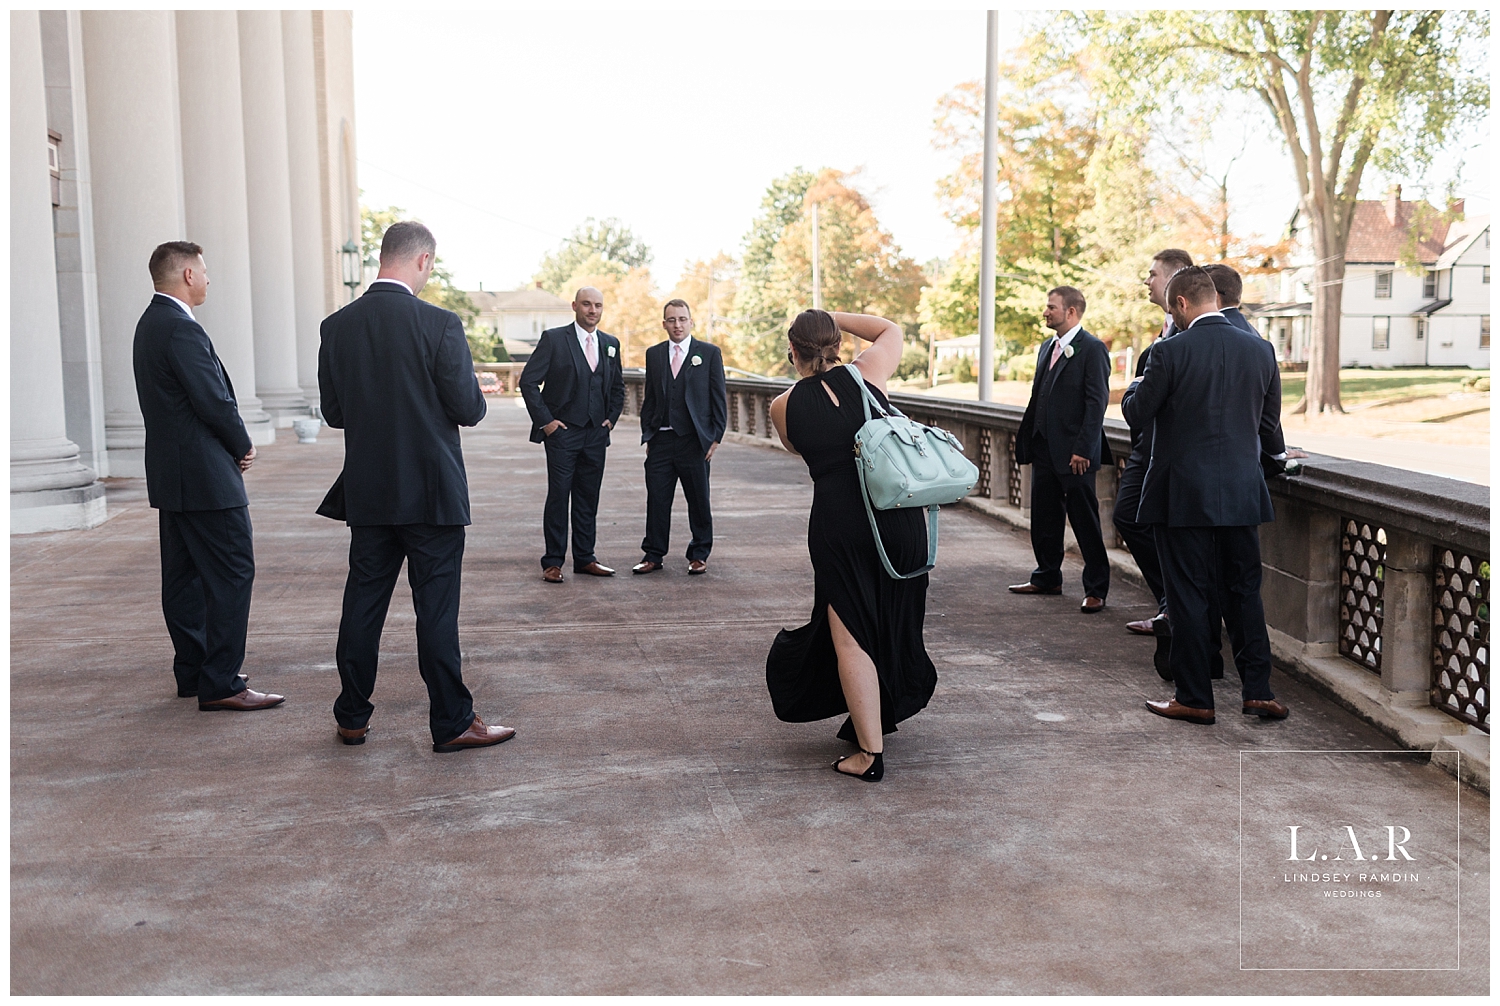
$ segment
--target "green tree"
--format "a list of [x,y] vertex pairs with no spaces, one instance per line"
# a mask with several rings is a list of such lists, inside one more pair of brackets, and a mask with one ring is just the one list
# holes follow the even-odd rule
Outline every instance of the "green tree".
[[778,303],[770,291],[775,248],[784,231],[801,218],[806,193],[816,179],[816,175],[799,167],[771,182],[761,200],[761,210],[745,236],[734,304],[734,331],[731,339],[732,355],[741,367],[763,373],[774,374],[786,372],[784,337],[787,322],[784,303]]
[[1140,122],[1165,108],[1167,99],[1180,89],[1206,91],[1221,88],[1255,95],[1268,111],[1287,148],[1300,197],[1300,213],[1309,225],[1315,273],[1311,354],[1305,395],[1298,409],[1342,412],[1338,383],[1340,322],[1346,251],[1362,177],[1371,164],[1389,174],[1421,170],[1458,128],[1487,114],[1489,99],[1487,68],[1488,11],[1451,10],[1196,10],[1137,13],[1099,12],[1083,15],[1080,24],[1105,72],[1102,81],[1105,100],[1124,117]]
[[[486,363],[493,360],[493,347],[498,337],[492,334],[492,330],[475,328],[478,311],[471,298],[453,283],[452,275],[439,256],[435,256],[432,270],[427,283],[418,295],[421,299],[453,312],[459,316],[466,333],[474,360]],[[382,210],[361,206],[361,232],[363,251],[366,261],[378,259],[380,247],[386,230],[393,224],[405,218],[405,210],[392,205]]]
[[542,288],[571,301],[576,289],[570,285],[575,276],[610,274],[622,279],[633,270],[648,268],[654,256],[644,242],[636,238],[628,226],[613,218],[597,221],[591,216],[575,229],[574,233],[544,258],[534,279]]

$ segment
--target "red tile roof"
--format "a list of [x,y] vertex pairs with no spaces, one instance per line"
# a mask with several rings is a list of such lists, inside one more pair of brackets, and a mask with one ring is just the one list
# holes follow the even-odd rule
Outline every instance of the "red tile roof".
[[1424,201],[1400,201],[1397,205],[1396,221],[1394,226],[1387,214],[1386,200],[1361,200],[1356,203],[1354,218],[1345,257],[1346,263],[1395,263],[1420,208],[1423,216],[1423,229],[1429,236],[1417,245],[1417,260],[1425,264],[1435,264],[1444,249],[1449,223],[1441,219],[1440,212]]

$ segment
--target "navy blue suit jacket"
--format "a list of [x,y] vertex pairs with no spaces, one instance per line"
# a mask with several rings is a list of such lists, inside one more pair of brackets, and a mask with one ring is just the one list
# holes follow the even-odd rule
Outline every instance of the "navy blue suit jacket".
[[248,505],[238,460],[250,452],[252,444],[241,417],[231,382],[202,326],[167,297],[156,294],[138,322],[133,343],[133,366],[138,396],[146,430],[145,459],[149,505],[167,511],[220,510]]
[[[554,420],[560,420],[568,427],[583,426],[588,422],[588,387],[591,373],[572,322],[567,325],[544,331],[522,371],[520,390],[533,423],[530,441],[538,444],[546,438],[541,429]],[[616,426],[624,406],[624,383],[619,341],[613,336],[596,329],[599,366],[607,368],[603,376],[607,418],[611,428]]]
[[[683,360],[684,400],[705,453],[712,444],[720,442],[727,427],[727,397],[722,355],[719,347],[690,337]],[[641,411],[642,443],[648,441],[662,428],[670,425],[670,384],[672,380],[669,339],[649,348],[645,353],[646,371]],[[692,364],[695,356],[702,361],[699,365]]]
[[[1089,458],[1091,471],[1096,471],[1102,463],[1113,463],[1112,453],[1103,437],[1103,420],[1108,403],[1110,366],[1108,349],[1101,341],[1085,330],[1080,330],[1069,344],[1073,354],[1061,357],[1054,366],[1048,367],[1058,335],[1046,340],[1040,348],[1031,396],[1017,435],[1017,464],[1036,463],[1049,464],[1058,475],[1071,473],[1070,460],[1072,455]],[[1039,431],[1045,439],[1050,458],[1032,457],[1032,436]]]
[[486,416],[486,404],[475,375],[468,343],[459,316],[422,300],[393,283],[373,283],[363,296],[322,321],[319,357],[319,384],[324,421],[331,427],[344,429],[345,459],[342,476],[343,510],[319,510],[354,525],[471,524],[466,475],[458,427],[476,425]]
[[1271,345],[1222,318],[1206,316],[1184,331],[1154,344],[1145,374],[1127,389],[1121,408],[1132,427],[1154,423],[1154,441],[1137,517],[1140,522],[1176,526],[1247,526],[1275,520],[1260,461],[1262,450],[1273,455],[1285,451],[1280,426],[1280,375]]

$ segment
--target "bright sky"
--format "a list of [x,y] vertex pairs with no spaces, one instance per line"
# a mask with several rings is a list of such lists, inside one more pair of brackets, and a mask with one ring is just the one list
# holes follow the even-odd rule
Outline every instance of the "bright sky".
[[[795,167],[865,168],[859,184],[904,251],[920,262],[951,253],[957,238],[935,199],[935,182],[953,169],[953,154],[932,148],[934,104],[950,87],[984,74],[984,12],[409,12],[359,10],[354,17],[359,177],[368,206],[399,205],[434,228],[441,256],[463,288],[509,289],[528,282],[542,257],[586,217],[618,217],[652,248],[658,284],[669,290],[685,262],[724,251],[736,255],[769,181]],[[1230,182],[1243,230],[1275,234],[1293,210],[1295,192],[1279,148],[1258,124]],[[1487,209],[1488,145],[1465,161],[1470,213]],[[1248,127],[1240,125],[1231,141],[1237,150]]]

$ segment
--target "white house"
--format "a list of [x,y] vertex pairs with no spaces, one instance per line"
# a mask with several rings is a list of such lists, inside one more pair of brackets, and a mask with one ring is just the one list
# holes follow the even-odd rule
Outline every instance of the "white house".
[[568,302],[542,289],[526,288],[521,290],[497,292],[480,290],[467,292],[479,312],[476,323],[479,327],[491,329],[502,336],[511,359],[518,362],[527,360],[542,332],[550,328],[566,325],[575,319]]
[[[1358,200],[1346,254],[1340,345],[1341,367],[1447,366],[1488,369],[1489,361],[1490,232],[1488,215],[1446,222],[1430,204],[1400,200],[1400,187],[1393,187],[1384,200]],[[1253,306],[1250,311],[1283,360],[1305,363],[1309,356],[1313,275],[1306,225],[1298,215],[1290,223],[1295,243],[1294,263],[1280,273],[1279,302]],[[1415,272],[1398,263],[1403,248],[1412,249],[1421,268]]]

